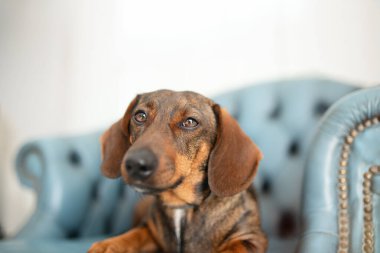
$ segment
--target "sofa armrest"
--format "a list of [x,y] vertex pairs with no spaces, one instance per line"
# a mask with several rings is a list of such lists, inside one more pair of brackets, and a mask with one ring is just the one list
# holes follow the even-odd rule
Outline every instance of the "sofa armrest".
[[35,211],[29,221],[16,236],[19,238],[58,238],[67,236],[68,232],[80,223],[89,205],[89,197],[93,186],[100,176],[99,165],[100,154],[98,141],[99,133],[76,137],[52,138],[42,139],[25,144],[20,150],[16,158],[16,170],[20,181],[24,185],[33,189],[37,195],[37,203]]
[[[355,92],[344,97],[332,106],[321,121],[313,141],[307,162],[304,180],[302,216],[303,231],[297,252],[309,253],[316,252],[361,252],[367,238],[365,234],[367,225],[371,223],[371,230],[376,240],[380,239],[380,229],[379,174],[373,169],[375,165],[380,165],[380,86]],[[380,244],[371,246],[376,248],[375,252],[380,251]],[[370,217],[371,221],[364,221]],[[369,209],[370,204],[373,208]]]
[[99,140],[100,132],[86,135],[73,137],[53,138],[42,139],[25,144],[20,150],[16,159],[16,167],[18,176],[22,184],[33,189],[37,195],[37,202],[35,211],[27,223],[16,236],[17,239],[66,238],[96,236],[121,232],[131,226],[133,208],[138,196],[119,179],[113,180],[102,177],[100,170],[100,149]]

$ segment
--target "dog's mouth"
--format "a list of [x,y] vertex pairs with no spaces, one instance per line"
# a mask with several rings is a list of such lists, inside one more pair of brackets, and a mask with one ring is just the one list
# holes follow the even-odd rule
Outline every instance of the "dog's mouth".
[[175,189],[176,188],[183,182],[184,178],[182,177],[179,178],[179,179],[172,184],[167,186],[159,187],[154,187],[141,184],[130,184],[130,186],[136,190],[138,192],[144,194],[158,194],[166,191]]

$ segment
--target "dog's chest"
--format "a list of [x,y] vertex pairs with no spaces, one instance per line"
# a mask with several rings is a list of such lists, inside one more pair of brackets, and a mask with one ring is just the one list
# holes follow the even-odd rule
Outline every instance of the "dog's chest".
[[186,219],[183,223],[181,243],[182,247],[182,253],[199,252],[214,252],[213,247],[215,243],[219,240],[215,234],[219,229],[213,221],[211,217],[207,214],[198,214],[200,213],[191,214],[191,213],[186,215]]
[[227,204],[219,204],[221,205],[211,206],[205,208],[173,209],[167,213],[167,224],[162,224],[164,229],[161,240],[166,247],[165,252],[176,253],[212,252],[215,252],[222,242],[226,239],[226,235],[231,229],[238,219],[240,211],[236,206],[232,207]]
[[194,214],[193,210],[179,209],[175,209],[171,216],[172,220],[170,221],[171,225],[167,227],[166,238],[163,238],[166,242],[167,247],[166,252],[186,253],[195,252],[212,252],[212,243],[210,242],[215,242],[215,239],[213,235],[215,231],[211,231],[211,225],[206,216],[195,213]]

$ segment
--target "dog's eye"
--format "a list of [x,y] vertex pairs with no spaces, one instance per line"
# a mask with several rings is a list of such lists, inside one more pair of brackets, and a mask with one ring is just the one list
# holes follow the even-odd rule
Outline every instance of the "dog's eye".
[[180,124],[181,127],[185,129],[192,129],[198,126],[198,122],[194,119],[192,118],[188,118]]
[[134,116],[134,120],[138,123],[140,123],[140,124],[145,122],[147,119],[147,114],[143,111],[137,111]]

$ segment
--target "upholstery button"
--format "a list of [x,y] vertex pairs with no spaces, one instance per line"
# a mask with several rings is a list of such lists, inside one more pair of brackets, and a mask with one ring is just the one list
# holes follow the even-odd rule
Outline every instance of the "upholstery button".
[[299,149],[299,145],[297,141],[295,140],[294,140],[289,147],[288,152],[289,155],[292,156],[298,155],[300,150]]
[[263,180],[263,182],[261,188],[261,192],[264,194],[270,194],[272,190],[271,180],[267,177],[266,176]]
[[323,101],[319,101],[321,102],[318,102],[315,108],[315,113],[317,116],[321,116],[326,112],[329,107],[329,104]]
[[73,165],[75,166],[79,166],[81,163],[81,158],[77,151],[73,150],[72,149],[69,153],[68,158],[69,162]]
[[290,210],[285,210],[281,213],[280,218],[278,226],[279,225],[278,230],[279,228],[279,235],[284,238],[288,237],[292,235],[296,232],[296,217],[294,213]]
[[275,107],[273,111],[271,112],[270,117],[272,119],[276,119],[280,117],[282,110],[282,106],[278,103]]
[[67,238],[70,239],[74,239],[79,237],[79,231],[77,230],[72,230],[74,231],[69,231],[66,235]]

